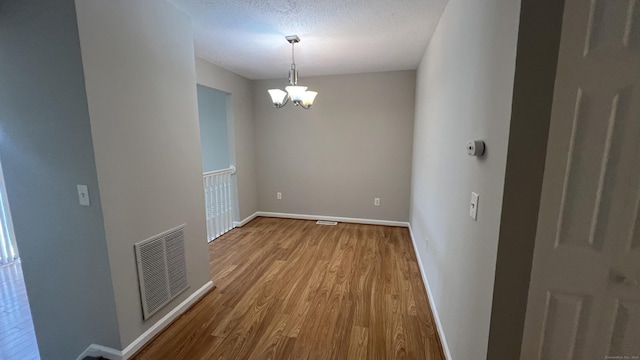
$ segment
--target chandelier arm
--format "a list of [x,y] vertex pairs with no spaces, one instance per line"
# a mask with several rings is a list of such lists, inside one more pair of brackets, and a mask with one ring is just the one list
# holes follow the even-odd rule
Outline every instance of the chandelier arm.
[[283,107],[288,103],[289,99],[289,95],[288,94],[285,98],[285,100],[282,104],[278,105],[279,104],[274,104],[274,107],[278,108],[282,108]]
[[305,105],[301,102],[298,104],[296,105],[298,105],[304,109],[306,110],[310,110],[312,105]]

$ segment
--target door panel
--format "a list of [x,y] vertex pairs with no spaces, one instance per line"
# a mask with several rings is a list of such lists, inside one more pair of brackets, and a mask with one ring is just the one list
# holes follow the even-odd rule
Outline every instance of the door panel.
[[528,360],[601,360],[608,356],[640,356],[640,210],[640,0],[566,0],[547,153],[521,359]]
[[608,314],[605,318],[612,319],[610,330],[606,339],[608,343],[607,354],[640,354],[640,340],[638,337],[640,333],[640,303],[636,302],[618,301],[614,301],[611,307],[612,313]]
[[584,334],[587,328],[587,316],[590,311],[590,297],[572,294],[552,293],[548,293],[547,305],[545,311],[542,347],[542,353],[544,358],[549,358],[570,360],[576,356],[580,357],[584,347]]

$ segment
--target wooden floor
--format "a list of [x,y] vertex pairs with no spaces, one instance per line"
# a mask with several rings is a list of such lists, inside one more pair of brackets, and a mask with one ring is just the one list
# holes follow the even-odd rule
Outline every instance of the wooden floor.
[[414,359],[440,360],[444,359],[408,231],[404,228],[340,223],[336,226],[316,225],[313,221],[258,218],[243,227],[233,230],[210,244],[211,270],[215,288],[139,353],[134,359]]
[[0,267],[0,359],[32,360],[40,359],[24,282],[22,274],[21,266],[19,262],[15,262]]

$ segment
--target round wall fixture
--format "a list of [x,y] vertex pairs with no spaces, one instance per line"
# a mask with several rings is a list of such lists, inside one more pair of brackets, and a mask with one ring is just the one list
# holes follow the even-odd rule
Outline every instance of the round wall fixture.
[[480,140],[469,140],[467,144],[467,151],[468,155],[473,156],[480,156],[484,154],[485,150],[485,145],[484,141]]

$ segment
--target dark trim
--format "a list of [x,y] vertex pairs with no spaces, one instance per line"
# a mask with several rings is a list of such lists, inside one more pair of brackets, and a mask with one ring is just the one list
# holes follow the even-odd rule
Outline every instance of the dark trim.
[[509,360],[520,359],[520,355],[526,310],[540,199],[545,162],[548,135],[561,33],[564,4],[564,0],[522,0],[516,60],[516,66],[505,180],[496,268],[487,358],[491,360]]

